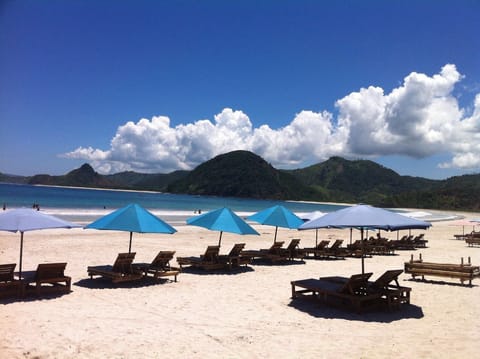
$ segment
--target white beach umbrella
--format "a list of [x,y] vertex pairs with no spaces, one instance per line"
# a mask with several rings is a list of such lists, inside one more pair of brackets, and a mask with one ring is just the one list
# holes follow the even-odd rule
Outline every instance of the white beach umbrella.
[[81,226],[41,212],[40,211],[26,208],[21,208],[4,211],[0,215],[0,230],[14,232],[18,231],[21,233],[20,240],[20,251],[19,272],[19,276],[21,279],[22,270],[23,240],[24,232],[29,231],[45,229],[64,228],[76,228]]
[[[426,222],[404,216],[400,214],[380,208],[373,207],[368,205],[361,204],[355,206],[344,208],[327,214],[317,219],[305,223],[298,228],[301,230],[323,228],[357,228],[361,230],[362,244],[363,242],[363,234],[364,230],[373,229],[378,229],[390,231],[404,229],[426,229],[430,227],[431,223]],[[364,273],[364,256],[362,253],[362,273]]]

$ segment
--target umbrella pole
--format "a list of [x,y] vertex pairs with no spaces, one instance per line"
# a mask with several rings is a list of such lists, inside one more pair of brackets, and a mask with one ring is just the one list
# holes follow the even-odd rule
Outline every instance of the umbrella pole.
[[353,228],[350,228],[350,246],[352,243],[352,234]]
[[319,246],[318,245],[318,227],[316,230],[316,238],[315,236],[316,240],[315,243],[315,247]]
[[364,274],[365,273],[364,268],[364,243],[363,232],[363,228],[361,228],[361,235],[362,251],[361,262],[362,270],[362,274]]
[[22,265],[23,247],[23,238],[24,232],[21,232],[21,236],[20,251],[19,269],[19,278],[21,281],[22,277]]
[[278,226],[276,226],[274,239],[274,243],[276,243],[277,234],[278,228]]
[[131,249],[132,239],[133,232],[130,232],[130,236],[129,247],[129,253],[131,253]]
[[220,231],[220,233],[218,245],[220,248],[221,242],[223,231]]

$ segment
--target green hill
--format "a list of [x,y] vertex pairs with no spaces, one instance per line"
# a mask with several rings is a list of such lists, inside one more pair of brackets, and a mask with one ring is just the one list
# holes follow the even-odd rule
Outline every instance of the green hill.
[[307,196],[314,196],[315,192],[308,187],[303,185],[290,174],[275,169],[259,156],[247,151],[234,151],[229,153],[220,155],[200,165],[192,171],[184,178],[168,186],[168,191],[174,193],[183,193],[205,195],[230,196],[249,198],[294,199],[301,199]]
[[131,171],[104,176],[114,183],[118,187],[127,189],[144,190],[165,192],[169,184],[185,177],[190,172],[186,171],[177,171],[167,174],[144,174]]
[[432,188],[438,185],[438,181],[423,178],[406,176],[401,176],[394,171],[369,160],[356,160],[352,161],[337,157],[332,157],[327,161],[301,169],[290,171],[295,177],[305,185],[310,186],[324,194],[330,201],[355,202],[360,202],[376,204],[381,204],[391,195],[419,189]]
[[101,175],[94,171],[90,165],[84,163],[80,168],[73,170],[65,175],[59,176],[53,176],[42,174],[33,176],[28,183],[33,184],[54,185],[61,186],[84,187],[111,188],[115,188],[115,183],[109,181],[106,177]]

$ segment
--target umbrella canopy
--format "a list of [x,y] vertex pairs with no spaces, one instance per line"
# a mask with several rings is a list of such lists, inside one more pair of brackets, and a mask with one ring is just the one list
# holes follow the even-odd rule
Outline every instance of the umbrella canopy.
[[344,208],[327,214],[317,219],[302,224],[299,228],[301,230],[305,229],[326,228],[369,228],[387,230],[389,231],[405,229],[425,229],[430,227],[431,223],[422,221],[412,218],[387,210],[366,205],[358,205],[350,207]]
[[61,228],[70,228],[81,227],[81,226],[61,219],[57,217],[36,210],[25,208],[19,208],[5,211],[0,214],[0,230],[14,232],[18,231],[21,233],[20,240],[20,252],[19,271],[19,275],[21,278],[22,270],[23,242],[23,232],[35,230]]
[[[430,227],[431,223],[422,221],[383,209],[361,204],[341,209],[327,214],[317,219],[305,223],[299,227],[300,230],[322,228],[360,228],[363,241],[363,230],[369,228],[379,229],[391,231],[405,229],[426,229]],[[364,259],[362,254],[362,274],[364,271]]]
[[246,222],[232,211],[231,209],[224,207],[219,209],[207,212],[207,213],[187,219],[187,224],[201,227],[213,230],[220,231],[219,244],[220,247],[223,232],[228,232],[242,235],[246,235],[250,234],[255,235],[259,235],[259,233]]
[[108,214],[85,226],[86,229],[111,230],[125,231],[130,232],[129,253],[131,252],[132,236],[132,232],[141,233],[162,233],[173,234],[177,230],[147,210],[137,204],[130,204],[126,206]]
[[292,212],[283,206],[277,205],[256,213],[248,217],[248,219],[265,225],[276,226],[275,232],[274,243],[276,242],[277,233],[278,227],[296,229],[304,223],[302,219],[297,216]]

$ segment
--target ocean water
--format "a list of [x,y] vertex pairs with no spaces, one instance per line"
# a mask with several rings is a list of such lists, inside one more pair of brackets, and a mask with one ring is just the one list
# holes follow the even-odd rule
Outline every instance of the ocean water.
[[[199,210],[204,212],[222,207],[228,207],[244,218],[256,212],[278,204],[283,205],[298,215],[316,211],[326,213],[346,207],[345,205],[307,202],[247,199],[226,197],[183,195],[154,192],[126,191],[48,186],[37,186],[0,183],[0,203],[8,208],[31,207],[37,204],[42,211],[79,224],[87,224],[106,214],[131,203],[137,203],[163,219],[173,225],[185,224],[186,219],[197,214]],[[428,221],[433,221],[460,218],[454,214],[423,211],[411,211],[406,215]],[[398,209],[392,209],[398,212],[406,212]]]
[[23,185],[0,183],[0,203],[8,208],[28,207],[32,208],[34,204],[39,206],[41,210],[67,220],[83,224],[88,223],[114,210],[131,203],[136,203],[146,208],[156,215],[173,224],[185,223],[185,219],[194,215],[200,210],[203,212],[222,207],[228,207],[241,216],[247,216],[261,210],[277,204],[281,204],[298,214],[306,213],[314,211],[329,212],[346,207],[342,205],[284,201],[247,199],[223,197],[182,195],[152,192],[126,191],[46,186]]

